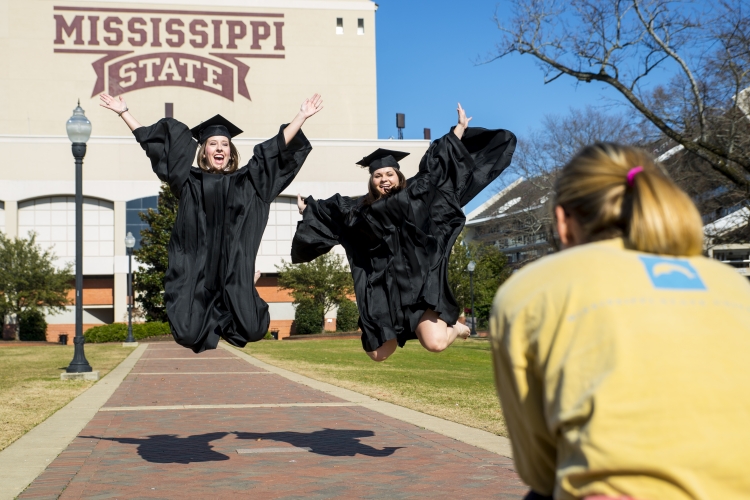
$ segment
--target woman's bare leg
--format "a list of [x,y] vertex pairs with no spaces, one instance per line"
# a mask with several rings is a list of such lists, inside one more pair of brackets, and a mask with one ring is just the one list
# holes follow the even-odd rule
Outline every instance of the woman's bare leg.
[[368,356],[374,361],[379,362],[385,361],[396,349],[398,345],[396,339],[392,339],[387,341],[377,349],[375,351],[367,352]]
[[449,327],[446,322],[439,318],[438,314],[434,311],[428,309],[421,317],[415,332],[423,347],[431,352],[441,352],[453,343],[457,337],[467,338],[470,332],[467,326],[457,323]]

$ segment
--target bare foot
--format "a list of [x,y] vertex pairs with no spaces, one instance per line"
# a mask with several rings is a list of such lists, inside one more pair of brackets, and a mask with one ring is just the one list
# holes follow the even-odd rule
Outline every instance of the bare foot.
[[465,324],[457,323],[452,326],[452,327],[457,333],[457,338],[467,339],[470,335],[471,332],[469,328]]
[[261,272],[259,271],[255,271],[254,278],[254,284],[257,283],[258,280],[261,276]]

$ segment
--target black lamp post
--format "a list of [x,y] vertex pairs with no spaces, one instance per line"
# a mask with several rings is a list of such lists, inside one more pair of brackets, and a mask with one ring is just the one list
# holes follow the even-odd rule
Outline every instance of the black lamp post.
[[134,336],[133,338],[132,323],[133,292],[132,285],[132,254],[135,243],[135,239],[131,232],[128,232],[125,239],[125,244],[128,256],[129,267],[128,268],[128,330],[127,337],[125,341],[127,343],[134,343],[135,341]]
[[92,372],[92,368],[86,359],[84,351],[82,294],[83,284],[82,270],[83,266],[82,244],[83,238],[83,220],[82,169],[83,159],[86,153],[86,143],[90,137],[92,128],[90,121],[87,119],[79,101],[78,105],[74,110],[72,117],[66,123],[67,134],[72,143],[72,152],[75,160],[76,176],[75,198],[76,216],[76,262],[75,266],[76,278],[75,313],[76,321],[74,343],[75,350],[73,359],[65,371],[68,373],[81,373]]
[[470,276],[470,284],[471,306],[472,322],[470,335],[473,337],[477,336],[475,325],[474,296],[473,291],[473,273],[477,264],[473,261],[470,261],[467,266],[467,270]]

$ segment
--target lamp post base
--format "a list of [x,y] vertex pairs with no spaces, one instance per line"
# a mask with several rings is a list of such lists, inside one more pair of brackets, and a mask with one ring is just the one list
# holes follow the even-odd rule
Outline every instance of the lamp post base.
[[73,359],[65,371],[69,374],[84,373],[89,373],[93,371],[85,356],[84,349],[85,338],[82,336],[75,336],[73,340],[75,349]]
[[74,380],[99,381],[99,371],[92,371],[88,372],[68,373],[61,373],[61,380]]

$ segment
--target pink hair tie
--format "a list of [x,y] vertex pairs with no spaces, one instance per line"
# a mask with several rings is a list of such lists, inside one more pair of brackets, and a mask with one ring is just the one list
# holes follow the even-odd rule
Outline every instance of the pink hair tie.
[[627,173],[627,184],[629,187],[633,187],[634,180],[636,175],[644,170],[642,166],[637,166],[633,168]]

